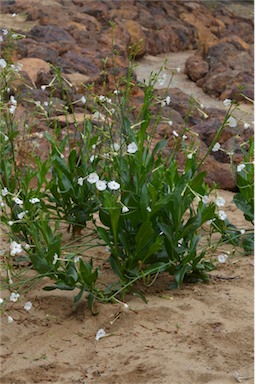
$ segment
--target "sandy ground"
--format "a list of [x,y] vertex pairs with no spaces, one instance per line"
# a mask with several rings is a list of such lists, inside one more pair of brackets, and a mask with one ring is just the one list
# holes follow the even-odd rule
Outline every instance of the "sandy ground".
[[[217,270],[213,271],[210,283],[184,284],[180,290],[168,290],[170,278],[167,274],[161,276],[153,287],[145,291],[148,303],[130,295],[125,298],[131,309],[125,310],[118,304],[97,304],[98,313],[95,317],[87,307],[85,297],[74,311],[72,304],[73,292],[46,292],[41,289],[47,282],[42,282],[26,294],[25,300],[33,302],[33,307],[29,313],[22,310],[24,303],[14,303],[9,313],[15,320],[12,324],[7,323],[6,316],[2,320],[1,342],[2,384],[28,384],[41,383],[70,384],[74,383],[123,384],[225,384],[240,382],[248,384],[253,383],[253,274],[254,264],[252,256],[243,256],[237,253],[227,259],[226,264],[219,264]],[[233,194],[222,190],[221,195],[227,200],[226,211],[230,220],[239,228],[248,228],[241,213],[231,202]],[[99,328],[104,328],[108,336],[96,341],[95,336]]]

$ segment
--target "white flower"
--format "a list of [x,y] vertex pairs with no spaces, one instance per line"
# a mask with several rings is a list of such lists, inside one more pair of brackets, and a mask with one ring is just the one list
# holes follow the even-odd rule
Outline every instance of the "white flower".
[[29,201],[32,205],[33,204],[40,202],[40,199],[38,198],[33,198],[29,199]]
[[215,202],[215,204],[219,207],[223,207],[225,204],[225,199],[222,197],[218,197]]
[[96,155],[92,155],[90,158],[90,161],[91,163],[97,158],[99,157]]
[[151,208],[149,206],[145,209],[150,213],[151,212]]
[[30,311],[32,307],[32,303],[30,301],[26,303],[25,302],[24,308],[26,311]]
[[120,188],[120,184],[113,180],[109,182],[108,183],[108,188],[111,190],[118,190]]
[[178,137],[179,137],[179,135],[174,129],[173,134],[173,136]]
[[74,263],[77,263],[81,258],[81,256],[75,256],[74,259]]
[[87,180],[90,184],[94,184],[95,183],[98,181],[99,181],[99,176],[94,172],[90,174],[89,175],[87,179]]
[[181,72],[181,68],[179,67],[176,68],[177,73],[180,73]]
[[96,187],[99,191],[103,191],[107,188],[107,184],[106,181],[98,180],[96,183]]
[[221,263],[225,263],[228,257],[226,254],[221,254],[217,256],[218,261]]
[[4,69],[5,67],[6,69],[7,64],[5,60],[3,59],[4,58],[0,59],[0,67]]
[[16,109],[16,106],[15,105],[11,105],[10,109],[9,110],[10,114],[14,114]]
[[240,231],[241,235],[244,235],[246,231],[244,230],[246,229],[241,229]]
[[83,181],[85,180],[81,177],[79,177],[77,183],[78,185],[83,186]]
[[217,152],[220,148],[221,147],[220,143],[216,142],[212,149],[212,152]]
[[192,159],[193,155],[193,153],[191,153],[187,155],[188,160],[189,159]]
[[17,215],[18,219],[21,220],[23,219],[26,214],[26,211],[23,211],[18,214]]
[[4,135],[4,140],[7,141],[9,140],[9,137],[6,135]]
[[227,107],[229,107],[231,104],[232,100],[230,99],[225,99],[223,102],[223,104]]
[[7,318],[8,323],[12,323],[14,321],[12,317],[8,315]]
[[104,122],[105,120],[105,116],[98,111],[97,111],[93,113],[92,118],[93,119],[98,120]]
[[224,212],[226,211],[220,210],[219,211],[218,215],[220,220],[224,221],[227,217],[226,213]]
[[207,222],[208,225],[210,225],[217,219],[213,218],[215,219],[209,219]]
[[123,304],[124,310],[128,310],[129,309],[129,305],[126,303]]
[[244,129],[248,129],[250,126],[250,124],[248,123],[244,123]]
[[13,95],[12,96],[11,94],[10,99],[11,104],[16,106],[17,105],[17,101]]
[[83,104],[85,104],[87,100],[86,100],[85,96],[82,96],[80,100]]
[[129,212],[129,208],[124,205],[122,208],[122,213],[126,213]]
[[22,248],[21,244],[17,243],[16,241],[12,241],[10,245],[10,249],[11,253],[10,251],[11,256],[15,256],[15,255],[20,253],[22,252]]
[[8,221],[8,225],[11,226],[15,223],[12,221]]
[[0,304],[3,304],[4,300],[5,299],[0,298]]
[[2,196],[4,196],[8,195],[9,192],[7,188],[5,186],[1,191]]
[[184,134],[182,137],[183,140],[186,140],[188,137]]
[[45,91],[45,90],[47,87],[47,85],[41,85],[41,90],[44,91]]
[[30,250],[31,246],[30,248],[30,244],[26,243],[24,246],[25,251],[26,250]]
[[209,200],[209,197],[206,195],[205,194],[202,198],[202,202],[205,204],[208,204]]
[[47,106],[49,105],[47,101],[46,101],[43,103],[45,107],[49,107]]
[[0,36],[0,42],[3,42],[3,38],[4,37]]
[[138,147],[135,142],[133,142],[129,144],[127,148],[127,152],[131,154],[133,154],[137,152],[138,148]]
[[113,93],[116,95],[120,94],[119,93],[119,92],[116,88],[116,91],[115,89]]
[[10,296],[10,299],[9,300],[13,302],[17,302],[18,298],[19,300],[20,295],[18,293],[12,292]]
[[227,121],[227,123],[229,126],[230,127],[235,128],[237,126],[237,122],[235,118],[231,116],[230,116]]
[[113,147],[116,152],[119,151],[120,147],[121,146],[117,143],[115,143],[114,142]]
[[59,257],[58,258],[58,254],[55,253],[53,257],[52,265],[53,264],[54,266],[57,262]]
[[23,201],[17,197],[13,199],[14,201],[17,205],[23,205]]
[[167,96],[165,100],[166,104],[169,105],[171,101],[171,97],[169,96]]
[[245,170],[245,164],[239,164],[237,167],[237,171],[238,173],[242,171],[244,168]]
[[106,97],[102,95],[99,96],[99,101],[103,102],[106,101]]
[[171,127],[173,125],[173,121],[169,120],[168,123]]
[[9,33],[7,29],[6,28],[2,28],[2,31],[3,35],[7,35]]
[[16,13],[12,13],[11,17],[16,17],[18,15]]
[[104,329],[99,329],[96,334],[96,337],[95,338],[97,342],[100,338],[102,338],[106,336],[106,333]]

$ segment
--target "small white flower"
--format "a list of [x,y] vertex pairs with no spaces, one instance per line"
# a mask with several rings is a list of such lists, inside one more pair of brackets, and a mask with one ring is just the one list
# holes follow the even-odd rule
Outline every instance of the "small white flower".
[[100,338],[102,338],[106,336],[106,333],[104,329],[99,329],[96,334],[96,337],[95,338],[97,342]]
[[186,140],[188,137],[184,134],[182,137],[183,140]]
[[9,32],[6,28],[2,28],[2,31],[3,35],[7,35]]
[[7,64],[5,60],[3,59],[4,58],[0,59],[0,67],[4,69],[5,67],[6,69]]
[[32,303],[30,301],[26,303],[25,302],[24,308],[26,311],[30,311],[32,307]]
[[179,137],[179,135],[174,129],[173,134],[173,136],[178,137]]
[[16,106],[15,105],[11,105],[10,109],[9,110],[10,114],[14,114],[16,109]]
[[14,321],[12,317],[8,315],[7,318],[8,323],[12,323]]
[[248,129],[250,126],[250,124],[248,123],[244,123],[244,129]]
[[45,85],[41,85],[41,90],[44,91],[46,91],[44,90],[48,87]]
[[114,149],[117,153],[119,151],[120,147],[121,146],[117,143],[114,143],[113,146]]
[[7,141],[9,140],[9,137],[6,135],[4,135],[4,140]]
[[230,116],[227,121],[227,123],[229,126],[230,127],[235,128],[237,126],[237,122],[235,118],[232,116]]
[[81,256],[75,256],[74,259],[74,263],[80,262],[79,261],[81,258]]
[[241,229],[240,231],[241,235],[244,235],[246,231],[244,230],[246,229]]
[[179,67],[176,68],[177,73],[180,73],[181,72],[181,68]]
[[11,13],[13,14],[10,16],[15,17],[18,15],[16,13]]
[[22,200],[17,197],[13,199],[16,204],[19,205],[23,205],[23,200]]
[[123,304],[124,310],[128,310],[129,309],[129,305],[126,303]]
[[8,225],[11,226],[15,223],[12,221],[8,221]]
[[3,42],[3,38],[4,37],[0,36],[0,42]]
[[53,257],[52,265],[53,264],[54,266],[57,262],[59,257],[58,254],[55,253]]
[[120,184],[118,183],[114,180],[113,180],[109,182],[108,183],[108,188],[111,190],[118,190],[120,188]]
[[129,208],[125,206],[123,206],[122,209],[122,213],[126,213],[129,212]]
[[171,97],[169,96],[167,96],[165,100],[166,104],[169,105],[171,101]]
[[1,191],[2,196],[4,196],[8,195],[9,192],[7,188],[5,186]]
[[151,212],[151,208],[149,206],[145,209],[150,213]]
[[237,171],[238,173],[242,171],[244,168],[245,170],[245,164],[239,164],[237,167]]
[[223,104],[227,107],[229,107],[231,104],[232,100],[230,99],[225,99],[223,102]]
[[0,298],[0,304],[3,304],[4,300],[5,299]]
[[96,144],[93,144],[91,147],[93,150],[96,149]]
[[209,197],[206,195],[205,194],[202,198],[202,202],[205,204],[208,204],[209,200]]
[[200,104],[200,108],[203,109],[204,109],[204,105],[202,104]]
[[83,186],[84,179],[81,177],[79,177],[77,183],[78,185]]
[[99,157],[96,155],[92,155],[90,158],[90,161],[91,163],[97,158]]
[[219,211],[218,215],[220,220],[224,221],[227,217],[226,213],[224,212],[226,211],[220,210]]
[[223,207],[225,204],[225,199],[222,197],[218,197],[215,202],[215,204],[219,207]]
[[104,122],[105,120],[105,116],[98,111],[97,111],[93,113],[92,118],[93,119],[98,120]]
[[119,92],[116,88],[116,91],[115,89],[113,93],[116,95],[120,94],[119,93]]
[[208,225],[210,225],[217,219],[213,218],[215,219],[209,219],[207,222]]
[[23,219],[26,214],[26,211],[23,211],[18,214],[17,215],[18,219],[21,220]]
[[106,181],[98,180],[96,183],[96,187],[99,191],[103,191],[107,188],[107,184]]
[[217,152],[220,148],[221,147],[220,143],[216,142],[212,149],[212,152]]
[[99,181],[99,176],[94,172],[90,174],[89,175],[87,179],[87,180],[90,184],[94,184],[95,183],[98,181]]
[[17,105],[17,101],[13,95],[12,96],[11,94],[10,99],[11,104],[16,106]]
[[217,256],[218,261],[221,263],[225,263],[228,257],[226,254],[221,254]]
[[84,105],[86,102],[87,101],[85,96],[82,96],[80,100]]
[[29,199],[29,201],[31,204],[35,204],[40,202],[40,199],[38,198],[33,198]]
[[16,241],[12,241],[10,245],[10,249],[11,253],[10,251],[11,256],[15,256],[15,255],[20,253],[22,252],[22,248],[21,244],[17,243]]
[[168,123],[171,127],[173,125],[173,121],[171,120],[169,120]]
[[48,107],[49,103],[46,101],[43,103],[45,107]]
[[127,152],[131,154],[133,154],[137,152],[138,148],[138,147],[135,142],[133,142],[129,144],[127,148]]
[[9,300],[13,302],[17,302],[18,298],[19,300],[20,295],[18,293],[12,292],[10,296]]
[[28,251],[29,249],[30,251],[31,246],[30,248],[30,244],[26,243],[24,246],[24,249]]
[[187,155],[188,160],[189,159],[192,159],[193,155],[193,153],[191,153]]

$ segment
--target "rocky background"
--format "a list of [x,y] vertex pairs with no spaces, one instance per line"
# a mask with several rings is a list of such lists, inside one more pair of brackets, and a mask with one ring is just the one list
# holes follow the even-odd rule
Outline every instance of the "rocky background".
[[[84,92],[83,84],[94,83],[94,92],[100,92],[102,88],[103,59],[108,57],[107,66],[108,70],[107,85],[109,90],[115,89],[114,76],[122,76],[127,69],[130,46],[142,39],[142,43],[136,56],[137,61],[147,54],[156,55],[163,53],[190,50],[195,51],[186,61],[185,74],[208,94],[223,100],[228,98],[247,103],[253,98],[253,34],[254,26],[252,17],[238,16],[225,7],[225,3],[220,1],[174,1],[161,0],[155,1],[135,0],[2,0],[2,26],[8,29],[12,27],[16,32],[24,33],[27,37],[18,42],[14,58],[23,65],[22,70],[26,84],[30,86],[29,96],[43,103],[50,94],[40,88],[54,77],[49,63],[60,67],[73,86],[69,90],[73,101],[78,100]],[[196,111],[188,120],[188,126],[201,136],[201,158],[210,144],[223,119],[224,111],[207,108],[206,113],[210,117],[205,120],[203,114]],[[235,190],[236,186],[235,178],[229,167],[229,156],[222,152],[209,156],[205,165],[209,183],[217,182],[221,188]],[[241,120],[236,128],[226,128],[219,141],[225,150],[234,152],[233,160],[236,165],[243,160],[239,145],[252,135],[252,128],[244,129]],[[171,89],[171,103],[164,111],[165,117],[172,120],[175,128],[181,127],[189,107],[189,96],[179,89]],[[29,107],[24,100],[28,98],[28,88],[17,82],[15,92],[19,91],[19,98],[24,109]],[[117,65],[117,73],[112,71],[112,40],[118,55],[115,60]],[[64,105],[60,94],[56,94],[55,101],[56,107],[54,111],[58,114],[58,105]],[[134,96],[134,104],[140,104],[142,96],[138,89]],[[167,126],[160,126],[158,136],[167,130]],[[75,113],[83,112],[78,102],[75,108]],[[111,22],[115,24],[113,36]],[[163,95],[163,91],[158,91],[158,95]],[[39,125],[37,129],[45,129]]]

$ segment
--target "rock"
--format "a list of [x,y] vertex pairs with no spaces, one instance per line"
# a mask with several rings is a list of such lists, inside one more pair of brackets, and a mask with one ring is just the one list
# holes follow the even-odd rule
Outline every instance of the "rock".
[[18,63],[22,65],[22,70],[27,73],[27,74],[31,80],[32,84],[35,86],[36,81],[39,73],[43,73],[47,74],[50,72],[51,68],[50,64],[41,59],[35,58],[23,58],[18,61]]
[[75,73],[71,73],[66,76],[66,77],[72,84],[75,88],[76,92],[80,93],[84,93],[84,88],[83,84],[85,84],[91,82],[92,78],[93,77],[89,76],[77,72]]
[[185,72],[191,80],[195,81],[195,82],[203,77],[207,74],[209,70],[209,66],[207,62],[200,57],[200,56],[195,55],[190,57],[186,60],[185,67]]
[[54,25],[48,25],[46,26],[35,26],[30,32],[27,36],[38,42],[42,42],[45,44],[49,44],[50,47],[57,49],[60,54],[62,54],[72,49],[75,44],[75,41],[71,35],[62,28],[58,26]]
[[73,50],[70,50],[62,56],[60,61],[61,65],[61,66],[66,73],[78,72],[82,74],[88,75],[89,74],[94,75],[99,73],[100,72],[99,68],[95,65],[93,64],[93,60],[90,59],[81,54],[77,51]]

